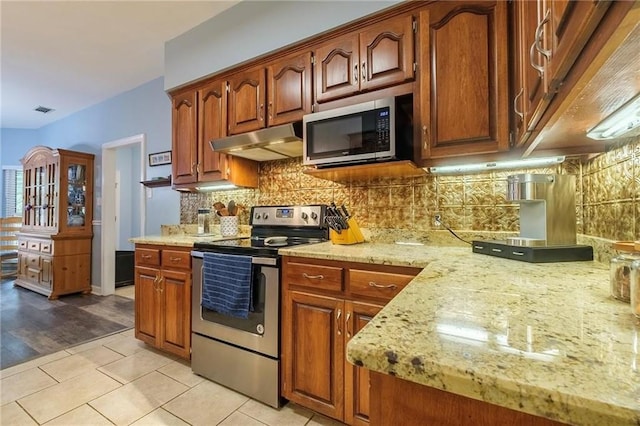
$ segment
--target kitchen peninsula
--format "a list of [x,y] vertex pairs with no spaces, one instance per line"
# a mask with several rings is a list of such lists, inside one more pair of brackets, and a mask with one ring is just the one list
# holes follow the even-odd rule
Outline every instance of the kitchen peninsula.
[[[637,348],[638,324],[627,305],[612,299],[608,293],[608,271],[604,265],[593,262],[533,264],[473,254],[469,248],[433,246],[410,247],[391,244],[366,244],[343,246],[324,243],[279,250],[282,255],[329,260],[420,267],[424,270],[347,344],[348,361],[372,370],[371,407],[371,424],[392,424],[397,414],[408,416],[422,415],[428,403],[404,408],[402,402],[412,400],[411,393],[395,394],[398,404],[391,410],[393,394],[384,391],[389,381],[415,386],[488,407],[498,406],[563,423],[591,425],[638,424],[640,420],[640,379]],[[429,417],[412,417],[422,425],[437,418],[429,413]],[[450,407],[441,407],[440,416]]]

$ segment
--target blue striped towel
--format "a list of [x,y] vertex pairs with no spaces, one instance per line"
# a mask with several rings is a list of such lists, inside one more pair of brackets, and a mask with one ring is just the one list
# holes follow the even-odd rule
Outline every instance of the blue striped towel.
[[248,318],[251,295],[252,267],[251,256],[230,255],[204,252],[203,264],[202,307],[219,313],[241,318]]

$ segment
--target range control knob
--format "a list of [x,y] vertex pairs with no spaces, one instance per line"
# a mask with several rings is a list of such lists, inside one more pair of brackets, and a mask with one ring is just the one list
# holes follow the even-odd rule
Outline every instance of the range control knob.
[[268,214],[266,213],[263,214],[263,218],[264,220],[268,219]]
[[259,213],[257,213],[254,215],[254,219],[256,220],[259,220],[261,216]]
[[318,218],[318,216],[316,212],[312,212],[311,215],[311,217],[315,222]]
[[303,220],[307,221],[308,219],[308,214],[306,212],[302,212],[301,216]]

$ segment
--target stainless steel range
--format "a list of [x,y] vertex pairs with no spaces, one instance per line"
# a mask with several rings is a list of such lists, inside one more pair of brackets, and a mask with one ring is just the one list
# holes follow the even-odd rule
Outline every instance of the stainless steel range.
[[328,241],[328,230],[325,224],[326,205],[308,205],[304,206],[258,206],[251,209],[251,237],[196,243],[192,252],[193,270],[192,327],[192,371],[196,373],[274,407],[281,406],[280,389],[280,263],[279,248],[295,245]]

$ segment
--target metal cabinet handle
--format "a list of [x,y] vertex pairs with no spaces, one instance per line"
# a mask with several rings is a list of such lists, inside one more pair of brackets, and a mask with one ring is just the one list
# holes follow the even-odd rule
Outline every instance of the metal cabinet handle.
[[362,62],[361,70],[362,78],[362,82],[367,81],[366,67],[366,63],[364,62]]
[[151,259],[151,255],[145,254],[141,254],[142,259],[149,260]]
[[159,272],[158,272],[155,277],[153,281],[153,284],[154,290],[158,291],[158,282],[160,277]]
[[170,261],[173,263],[180,263],[182,260],[182,258],[178,257],[170,257]]
[[428,127],[425,125],[424,124],[422,129],[423,135],[423,149],[426,150],[428,149],[429,145],[429,138]]
[[271,102],[269,102],[268,107],[268,115],[269,119],[272,119],[273,111],[272,113],[273,107],[273,103]]
[[347,337],[349,337],[350,338],[352,333],[351,332],[351,324],[350,322],[351,312],[348,311],[346,315],[346,320],[345,318],[347,333]]
[[264,104],[260,104],[259,111],[259,119],[262,121],[264,118]]
[[544,72],[544,67],[536,63],[535,64],[535,60],[534,56],[536,51],[535,40],[534,42],[530,48],[530,63],[532,67],[536,70],[537,70],[541,77],[543,76]]
[[197,163],[193,163],[191,169],[193,175],[197,174]]
[[544,33],[544,27],[550,20],[550,16],[551,10],[548,8],[543,19],[538,25],[536,29],[535,36],[535,40],[534,45],[535,43],[536,50],[546,57],[547,60],[549,60],[551,56],[552,51],[543,48],[542,44],[542,37]]
[[521,97],[524,91],[524,87],[521,88],[521,89],[514,99],[513,104],[513,108],[516,115],[522,120],[524,120],[524,116],[523,112],[519,111],[518,112],[517,106],[518,98]]
[[354,83],[357,83],[358,81],[358,64],[354,65],[353,75]]
[[201,172],[201,168],[199,162],[196,166],[196,170],[199,175]]
[[396,289],[397,287],[398,286],[394,284],[384,285],[378,284],[370,280],[369,285],[371,287],[385,289]]
[[341,309],[338,309],[337,311],[336,318],[337,330],[337,334],[340,335],[342,334],[342,329],[341,325],[340,320],[342,314]]
[[164,287],[162,286],[161,285],[164,279],[164,277],[159,277],[158,284],[158,289],[161,293],[162,292],[164,291]]
[[320,280],[324,279],[324,276],[320,274],[321,275],[308,275],[307,273],[303,273],[303,277],[309,279],[320,279]]

